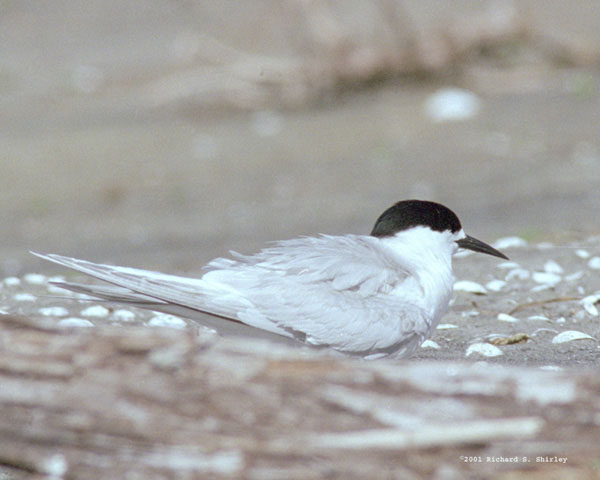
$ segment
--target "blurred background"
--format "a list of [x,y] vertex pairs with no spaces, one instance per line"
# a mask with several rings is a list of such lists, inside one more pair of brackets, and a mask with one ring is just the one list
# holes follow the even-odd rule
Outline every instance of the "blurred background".
[[600,178],[600,1],[524,0],[519,1],[359,0],[129,0],[46,1],[0,0],[0,274],[6,276],[46,268],[26,252],[30,249],[148,268],[193,271],[230,248],[249,254],[271,240],[320,233],[368,233],[379,214],[397,200],[414,197],[439,201],[455,210],[470,233],[487,241],[513,234],[535,241],[599,234]]

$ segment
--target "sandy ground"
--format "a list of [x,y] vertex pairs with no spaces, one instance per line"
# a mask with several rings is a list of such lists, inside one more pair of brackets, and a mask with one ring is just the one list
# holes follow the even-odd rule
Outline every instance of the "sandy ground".
[[[486,284],[493,279],[510,279],[500,290],[481,295],[459,291],[446,321],[459,328],[439,331],[432,338],[441,349],[422,349],[418,357],[463,359],[469,344],[493,334],[527,333],[529,342],[499,347],[503,354],[485,361],[563,366],[592,365],[599,357],[595,339],[553,344],[551,339],[562,330],[577,330],[599,338],[598,318],[576,301],[599,290],[598,272],[574,253],[579,248],[600,256],[598,217],[600,168],[598,68],[594,55],[599,49],[597,3],[522,2],[531,40],[511,45],[500,61],[474,60],[459,71],[423,81],[400,79],[326,98],[306,108],[238,111],[199,108],[196,104],[154,105],[143,95],[149,80],[181,66],[181,47],[190,35],[209,32],[239,49],[260,24],[220,16],[217,4],[207,3],[206,12],[191,11],[184,5],[158,1],[125,7],[117,2],[90,2],[75,12],[69,2],[8,2],[0,19],[0,156],[3,186],[0,190],[0,277],[21,277],[20,286],[2,282],[1,307],[5,311],[37,316],[44,306],[66,306],[69,316],[81,317],[82,304],[48,298],[19,301],[18,293],[47,293],[45,287],[28,284],[25,274],[40,271],[46,276],[63,273],[27,254],[30,249],[184,274],[196,273],[207,261],[232,249],[251,254],[270,240],[320,233],[368,232],[377,216],[395,201],[413,196],[441,201],[459,213],[467,232],[486,241],[517,234],[531,244],[507,252],[530,276],[523,279],[491,258],[467,257],[456,261],[457,278]],[[439,87],[464,86],[476,94],[482,106],[478,114],[464,121],[435,123],[425,112],[426,101]],[[584,54],[562,63],[545,56],[532,39],[566,37]],[[446,18],[427,2],[408,2],[417,25],[425,30]],[[532,272],[543,272],[547,261],[555,260],[564,271],[555,286],[539,291]],[[273,52],[273,42],[261,35],[245,46],[254,52]],[[540,302],[514,312],[517,322],[498,321],[497,316],[530,302]],[[469,13],[475,8],[472,2],[459,2],[454,13]],[[539,248],[539,242],[551,242],[551,248]],[[141,313],[134,323],[149,320]],[[91,322],[112,321],[110,315]],[[473,353],[469,362],[483,358]]]
[[[457,289],[450,310],[429,342],[425,343],[414,357],[423,359],[477,362],[484,360],[491,363],[526,365],[550,369],[566,367],[590,367],[600,360],[600,330],[596,303],[600,300],[600,238],[595,237],[584,243],[574,242],[558,245],[547,243],[505,249],[511,258],[510,262],[498,261],[494,258],[475,254],[456,259]],[[6,312],[20,314],[33,318],[50,317],[63,326],[124,325],[171,326],[177,328],[194,328],[194,322],[120,306],[60,297],[62,293],[48,287],[46,275],[29,274],[20,279],[15,277],[4,281],[0,294],[0,308]],[[558,341],[566,335],[576,335],[565,342]],[[82,276],[63,271],[70,279]],[[492,352],[472,350],[482,346]],[[463,290],[466,281],[476,283]]]
[[[252,254],[269,241],[319,233],[368,233],[378,215],[397,200],[415,197],[443,202],[457,212],[467,233],[488,242],[516,235],[527,243],[503,248],[513,264],[480,254],[455,258],[456,280],[474,282],[469,291],[457,290],[443,327],[412,358],[418,362],[394,361],[388,370],[427,366],[431,360],[483,365],[487,381],[491,364],[501,364],[518,377],[526,366],[524,385],[533,373],[551,379],[596,369],[599,361],[600,226],[597,219],[600,205],[600,2],[589,0],[456,1],[404,0],[404,26],[424,42],[423,56],[436,60],[448,32],[443,28],[459,18],[468,34],[486,36],[468,21],[483,10],[514,13],[521,32],[495,48],[482,41],[457,64],[451,63],[429,75],[402,75],[325,91],[315,101],[293,108],[259,102],[252,108],[226,108],[193,95],[174,101],[154,97],[157,84],[167,93],[179,85],[177,74],[192,72],[208,37],[208,54],[225,57],[243,52],[261,56],[261,65],[295,58],[302,38],[278,17],[277,5],[343,5],[347,24],[371,18],[352,2],[175,2],[170,0],[69,2],[64,0],[0,2],[0,310],[62,324],[74,338],[86,324],[92,328],[108,325],[119,335],[133,325],[199,328],[186,321],[94,302],[82,302],[48,287],[51,278],[82,280],[80,276],[43,262],[27,251],[52,252],[97,261],[194,276],[206,262],[231,250]],[[569,416],[547,406],[523,404],[515,411],[538,415],[537,409],[565,425],[568,438],[578,437],[569,458],[585,469],[552,466],[537,474],[524,465],[520,476],[503,475],[493,464],[457,466],[458,456],[431,450],[407,454],[407,465],[417,464],[441,478],[588,478],[600,465],[591,446],[577,463],[576,446],[597,430],[596,398],[585,396],[576,410],[580,430],[573,430]],[[426,104],[441,87],[461,87],[475,94],[480,110],[462,121],[436,122],[426,111]],[[552,450],[557,432],[543,432],[531,451],[565,455],[569,452]],[[229,79],[222,76],[200,87],[228,91]],[[489,453],[521,454],[511,441]],[[393,464],[382,455],[376,464],[398,476]],[[294,406],[303,404],[305,390],[294,389]],[[388,362],[360,363],[364,368],[385,369]],[[404,400],[401,390],[389,390],[396,400]],[[499,400],[504,413],[513,409]],[[352,454],[349,466],[360,464]],[[498,411],[484,407],[492,418]]]

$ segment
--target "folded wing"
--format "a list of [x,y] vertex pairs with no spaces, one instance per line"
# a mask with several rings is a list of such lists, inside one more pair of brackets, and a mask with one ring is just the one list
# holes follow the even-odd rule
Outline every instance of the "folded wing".
[[[419,308],[389,293],[410,277],[380,245],[375,237],[349,235],[308,237],[280,242],[250,257],[233,253],[233,259],[219,258],[208,264],[202,277],[197,279],[126,267],[104,265],[52,254],[34,254],[40,257],[108,282],[114,286],[87,285],[62,282],[59,286],[107,300],[181,315],[226,333],[227,323],[244,324],[276,335],[295,339],[316,346],[328,346],[349,353],[365,355],[371,352],[389,353],[401,349],[425,336],[427,319]],[[220,317],[209,319],[204,314]]]

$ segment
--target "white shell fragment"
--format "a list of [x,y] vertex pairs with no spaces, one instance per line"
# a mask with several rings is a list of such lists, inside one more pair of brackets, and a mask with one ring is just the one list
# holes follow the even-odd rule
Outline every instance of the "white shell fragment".
[[148,323],[149,326],[161,327],[180,328],[184,328],[187,326],[186,322],[182,319],[176,316],[167,314],[156,314]]
[[502,350],[495,346],[488,343],[474,343],[468,347],[465,356],[468,357],[473,354],[478,354],[487,357],[494,357],[503,355]]
[[481,285],[472,281],[464,280],[455,282],[454,287],[454,291],[463,291],[476,294],[486,294],[487,290]]
[[278,134],[284,129],[284,117],[273,111],[259,111],[254,114],[253,119],[253,128],[258,135],[262,137],[270,137]]
[[46,474],[48,474],[50,478],[60,478],[64,476],[68,469],[68,464],[66,459],[64,455],[56,453],[52,455],[48,458],[44,459],[42,463],[43,470],[42,471]]
[[76,293],[49,283],[46,288],[49,293],[56,294],[63,296],[67,296],[70,297],[78,295],[81,295]]
[[560,333],[553,338],[552,341],[553,344],[558,344],[578,340],[596,340],[595,338],[585,333],[578,331],[573,330],[569,330]]
[[126,322],[133,321],[135,318],[135,313],[129,310],[123,309],[117,309],[112,313],[112,317],[114,320]]
[[60,306],[50,306],[52,307],[47,307],[41,308],[37,311],[42,315],[44,316],[55,317],[66,317],[69,313],[68,309],[65,308]]
[[586,311],[593,316],[598,316],[599,314],[597,307],[594,305],[600,301],[600,293],[595,293],[597,294],[590,295],[582,299],[580,302]]
[[569,282],[577,281],[583,277],[584,273],[583,271],[579,271],[575,272],[566,276],[565,275],[565,280]]
[[506,262],[502,262],[496,265],[496,268],[503,269],[511,269],[518,268],[521,266],[517,263],[512,261],[504,261]]
[[575,250],[575,255],[579,257],[579,258],[586,259],[590,257],[590,253],[586,250],[582,249],[579,249]]
[[539,367],[540,370],[549,371],[562,371],[563,369],[562,367],[554,365],[545,365]]
[[600,257],[595,256],[590,259],[588,263],[588,267],[592,269],[600,269]]
[[426,113],[430,118],[436,122],[453,121],[468,119],[476,115],[480,109],[480,102],[479,98],[468,90],[457,88],[442,88],[437,91],[427,99],[425,106]]
[[497,240],[493,243],[493,247],[500,250],[504,249],[524,247],[528,245],[527,241],[519,237],[515,236],[511,236],[507,237],[503,237]]
[[3,281],[4,285],[9,286],[19,286],[21,282],[21,280],[17,277],[5,277]]
[[83,319],[75,317],[68,317],[70,318],[63,319],[58,322],[59,327],[92,327],[95,325],[88,320]]
[[81,311],[81,316],[102,318],[108,316],[109,310],[105,307],[101,305],[94,305],[89,307],[88,307]]
[[549,322],[550,320],[549,318],[543,315],[532,315],[527,318],[527,320],[534,321],[544,321]]
[[541,284],[549,286],[554,286],[558,284],[562,280],[561,276],[555,273],[543,272],[534,272],[532,277],[535,282]]
[[441,348],[437,343],[429,339],[427,339],[421,344],[421,348],[430,348],[438,350]]
[[499,313],[497,317],[498,320],[506,322],[513,323],[519,322],[519,319],[515,317],[505,313]]
[[486,282],[485,288],[486,288],[491,291],[495,292],[499,292],[507,283],[506,281],[498,279],[494,279],[487,283]]
[[36,296],[29,293],[18,293],[13,296],[13,300],[17,301],[18,302],[32,302],[36,301],[37,297]]
[[440,324],[437,326],[437,330],[441,330],[454,329],[458,328],[458,326],[454,324],[444,323],[445,324]]
[[556,262],[552,260],[548,260],[544,265],[544,271],[548,273],[562,274],[564,271],[562,267]]
[[33,285],[41,285],[45,283],[46,281],[46,276],[43,275],[38,273],[31,273],[24,275],[23,279],[24,279],[26,283]]
[[530,273],[528,270],[518,267],[520,268],[515,268],[509,271],[506,276],[505,279],[507,282],[513,280],[513,279],[524,280],[528,279],[530,277]]

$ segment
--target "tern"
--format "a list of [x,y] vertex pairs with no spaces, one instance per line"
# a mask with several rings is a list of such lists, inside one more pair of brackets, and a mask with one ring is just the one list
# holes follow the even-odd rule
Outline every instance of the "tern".
[[262,335],[317,347],[325,347],[345,354],[371,359],[386,357],[398,358],[410,355],[430,335],[448,309],[453,289],[452,255],[460,248],[508,259],[503,253],[465,233],[456,214],[447,207],[431,201],[405,200],[394,204],[379,216],[370,235],[323,235],[279,241],[251,256],[230,251],[232,258],[217,258],[206,265],[200,278],[177,276],[133,268],[99,264],[53,254],[32,253],[37,256],[112,284],[104,285],[52,282],[59,287],[99,299],[176,315],[194,320],[221,333],[238,333],[258,332]]

